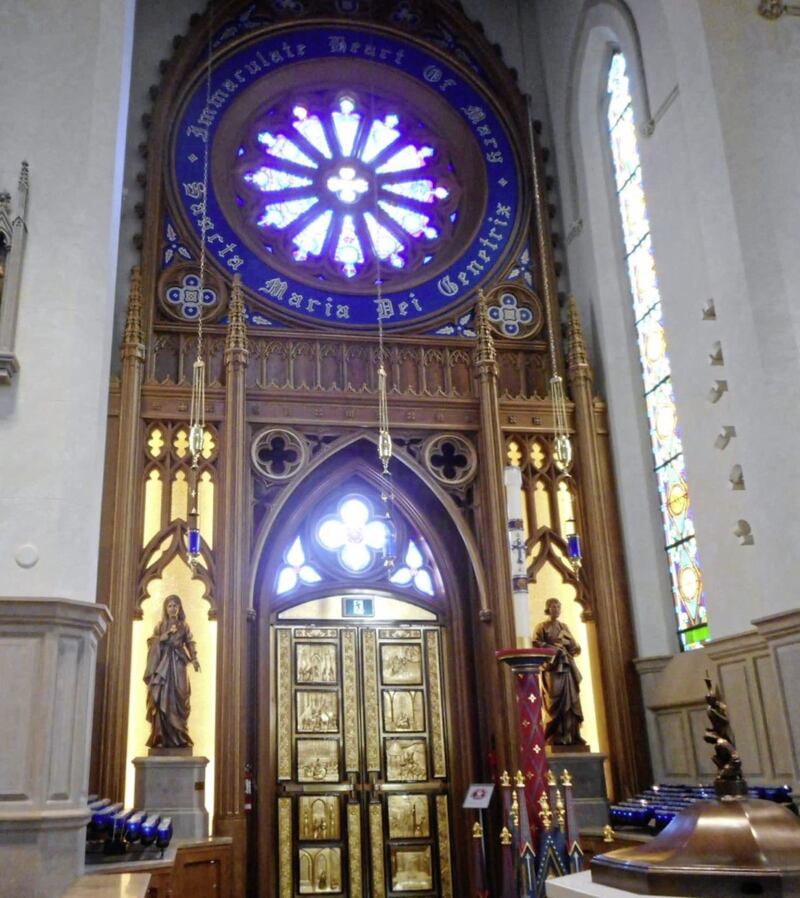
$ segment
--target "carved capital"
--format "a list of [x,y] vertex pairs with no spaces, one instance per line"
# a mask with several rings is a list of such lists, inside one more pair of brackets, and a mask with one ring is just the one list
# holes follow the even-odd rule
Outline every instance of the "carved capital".
[[800,5],[783,3],[782,0],[760,0],[758,7],[758,14],[769,20],[777,20],[784,14],[795,16],[800,16]]
[[19,371],[19,363],[17,358],[13,353],[7,352],[0,352],[0,385],[6,385],[11,383],[15,374]]
[[767,19],[774,20],[779,18],[785,11],[785,4],[780,0],[760,0],[758,7],[758,14]]

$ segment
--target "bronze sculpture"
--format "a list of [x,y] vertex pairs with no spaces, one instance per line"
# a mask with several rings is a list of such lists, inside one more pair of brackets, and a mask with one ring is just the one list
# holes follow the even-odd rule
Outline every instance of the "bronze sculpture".
[[538,623],[533,634],[533,645],[537,647],[552,647],[557,650],[556,656],[542,667],[545,704],[545,710],[550,718],[545,729],[545,739],[549,745],[585,748],[586,743],[579,734],[583,718],[579,690],[582,677],[575,660],[581,649],[567,625],[560,621],[561,603],[557,598],[548,598],[545,604],[545,611],[549,619]]
[[707,714],[711,725],[705,731],[703,740],[714,747],[713,761],[718,770],[718,775],[715,781],[716,792],[721,797],[725,795],[747,795],[747,784],[742,775],[742,764],[736,748],[726,703],[722,701],[718,685],[714,687],[707,673],[705,679],[706,686]]
[[151,726],[151,732],[146,745],[151,748],[187,748],[193,745],[188,730],[188,720],[190,709],[190,686],[186,668],[190,661],[196,671],[200,671],[194,640],[186,621],[180,598],[176,595],[170,595],[164,600],[162,617],[148,641],[148,656],[144,679],[147,686],[147,719]]

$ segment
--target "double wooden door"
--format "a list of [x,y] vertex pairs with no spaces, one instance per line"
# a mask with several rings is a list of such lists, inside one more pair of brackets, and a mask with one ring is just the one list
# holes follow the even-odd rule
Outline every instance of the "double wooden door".
[[336,893],[351,898],[392,898],[395,894],[452,898],[450,812],[443,671],[443,628],[429,625],[277,625],[274,630],[277,683],[278,874],[280,898]]

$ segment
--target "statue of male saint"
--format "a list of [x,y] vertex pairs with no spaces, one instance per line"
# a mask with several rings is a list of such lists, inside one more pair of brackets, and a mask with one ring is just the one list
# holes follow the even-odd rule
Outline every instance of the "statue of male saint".
[[188,720],[190,709],[190,686],[186,668],[190,661],[196,672],[200,671],[195,642],[186,621],[180,598],[176,595],[170,595],[164,601],[161,621],[155,627],[153,636],[148,639],[148,656],[144,679],[147,686],[147,719],[151,726],[151,732],[147,744],[150,748],[186,748],[194,745],[188,733]]
[[567,625],[560,621],[561,603],[557,598],[548,598],[545,605],[545,612],[549,618],[536,625],[532,638],[534,647],[552,647],[557,650],[556,655],[542,667],[545,704],[545,709],[550,719],[546,726],[545,737],[547,744],[555,746],[587,746],[580,734],[580,727],[583,721],[579,692],[579,685],[582,678],[575,660],[581,649]]

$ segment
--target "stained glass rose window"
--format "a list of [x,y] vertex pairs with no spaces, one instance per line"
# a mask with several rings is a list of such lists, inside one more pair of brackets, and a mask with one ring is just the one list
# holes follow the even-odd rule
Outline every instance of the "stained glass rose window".
[[307,91],[286,97],[257,119],[248,137],[237,149],[236,173],[237,201],[247,221],[258,230],[263,247],[277,260],[293,263],[293,270],[323,281],[345,283],[354,290],[372,291],[378,276],[389,285],[397,275],[407,276],[430,265],[451,238],[458,223],[461,192],[447,145],[423,122],[400,104],[356,91]]

